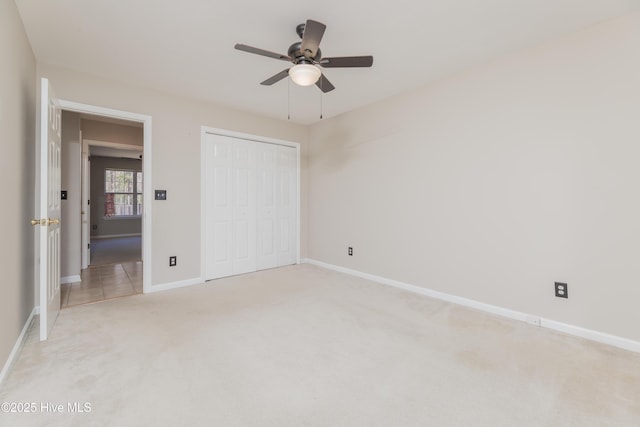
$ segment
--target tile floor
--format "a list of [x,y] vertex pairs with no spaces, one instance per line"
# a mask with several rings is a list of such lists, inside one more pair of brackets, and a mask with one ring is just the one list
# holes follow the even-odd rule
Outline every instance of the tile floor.
[[99,301],[142,293],[142,282],[143,274],[142,261],[130,262],[92,267],[81,271],[81,277],[82,281],[74,283],[61,285],[61,304],[62,308]]

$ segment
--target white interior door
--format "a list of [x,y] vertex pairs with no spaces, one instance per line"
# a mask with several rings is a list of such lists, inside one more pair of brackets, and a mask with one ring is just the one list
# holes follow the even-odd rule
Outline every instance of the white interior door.
[[232,139],[225,137],[216,137],[208,135],[205,151],[206,162],[207,166],[205,170],[206,206],[207,213],[205,238],[206,238],[205,248],[207,256],[206,269],[206,280],[233,275],[232,250],[232,167]]
[[40,196],[39,259],[40,303],[40,340],[46,340],[60,311],[60,246],[61,178],[61,110],[47,79],[42,78],[41,83],[41,101],[39,149],[40,163],[40,175],[39,192]]
[[90,172],[89,147],[87,143],[83,141],[82,144],[82,186],[81,217],[81,268],[86,269],[90,264]]
[[277,185],[276,200],[278,221],[277,226],[278,233],[276,238],[277,252],[277,265],[281,266],[295,264],[297,260],[297,181],[296,177],[297,163],[296,151],[288,147],[278,147],[277,156]]
[[232,251],[233,256],[232,265],[233,274],[241,274],[256,271],[256,196],[255,192],[256,184],[255,180],[256,160],[256,143],[242,140],[234,140],[232,144],[233,161],[231,166],[232,170],[232,198],[233,202],[232,215],[233,220]]
[[257,270],[266,269],[278,266],[276,245],[277,225],[276,188],[277,164],[277,146],[270,144],[259,144],[257,152]]

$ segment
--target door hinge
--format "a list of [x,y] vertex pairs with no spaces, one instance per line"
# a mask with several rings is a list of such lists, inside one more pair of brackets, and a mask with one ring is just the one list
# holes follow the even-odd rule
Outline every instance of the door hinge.
[[88,200],[87,203],[87,205],[90,205],[90,200]]
[[90,243],[87,244],[87,249],[90,249]]

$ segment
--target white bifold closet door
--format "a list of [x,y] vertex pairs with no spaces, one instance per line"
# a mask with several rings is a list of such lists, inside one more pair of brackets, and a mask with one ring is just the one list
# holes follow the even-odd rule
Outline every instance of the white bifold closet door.
[[208,134],[205,146],[205,189],[206,197],[205,220],[206,280],[286,265],[295,264],[297,259],[297,157],[295,148],[217,135]]
[[265,269],[279,266],[295,264],[297,255],[296,247],[297,239],[297,203],[296,180],[297,161],[295,149],[271,144],[258,144],[257,153],[258,158],[257,165],[257,269]]

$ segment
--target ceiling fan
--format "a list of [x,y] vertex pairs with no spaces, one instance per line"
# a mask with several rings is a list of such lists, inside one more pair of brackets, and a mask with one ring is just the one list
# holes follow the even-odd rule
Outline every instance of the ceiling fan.
[[293,67],[286,69],[263,81],[261,84],[269,86],[289,76],[297,84],[303,86],[309,86],[315,83],[324,93],[331,91],[335,88],[318,67],[329,68],[358,67],[371,67],[373,63],[373,56],[359,56],[323,58],[319,46],[327,25],[313,20],[307,20],[306,23],[299,24],[296,28],[296,32],[302,40],[293,44],[289,47],[287,55],[276,53],[242,44],[236,44],[235,49],[293,63]]

